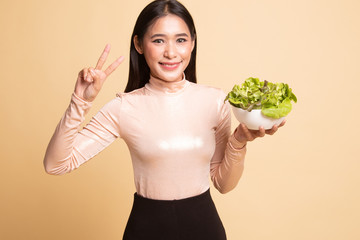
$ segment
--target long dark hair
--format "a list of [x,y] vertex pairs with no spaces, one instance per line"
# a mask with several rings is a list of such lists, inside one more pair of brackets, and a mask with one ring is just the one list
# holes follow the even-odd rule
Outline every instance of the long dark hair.
[[142,44],[143,38],[149,27],[151,25],[158,19],[164,16],[171,14],[175,15],[184,20],[189,29],[193,41],[194,39],[194,48],[191,54],[191,59],[187,67],[184,72],[187,80],[196,83],[196,53],[197,43],[195,26],[192,17],[186,8],[179,2],[175,0],[155,0],[145,7],[138,17],[131,37],[130,58],[129,75],[128,82],[124,92],[129,92],[142,87],[149,81],[150,75],[150,70],[143,55],[138,53],[135,47],[134,41],[134,37],[137,36],[139,42]]

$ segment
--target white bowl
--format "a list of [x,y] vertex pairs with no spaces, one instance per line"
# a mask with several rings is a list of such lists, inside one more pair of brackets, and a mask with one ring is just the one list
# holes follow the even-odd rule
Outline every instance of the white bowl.
[[285,118],[286,117],[282,117],[278,119],[268,117],[262,114],[261,109],[254,109],[250,112],[247,111],[240,108],[235,107],[231,105],[232,109],[233,112],[236,118],[240,123],[244,123],[247,127],[249,129],[255,130],[259,130],[259,127],[262,126],[266,129],[270,129],[275,125],[279,125]]

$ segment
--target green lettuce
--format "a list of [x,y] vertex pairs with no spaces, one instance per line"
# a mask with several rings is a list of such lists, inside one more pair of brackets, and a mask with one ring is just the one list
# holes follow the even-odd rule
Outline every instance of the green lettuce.
[[261,81],[257,78],[247,78],[241,86],[237,85],[234,86],[231,92],[229,92],[225,100],[228,100],[230,104],[236,107],[249,111],[253,109],[261,109],[262,113],[266,116],[273,118],[280,118],[288,115],[292,108],[291,101],[297,103],[297,98],[290,87],[286,84],[282,83],[273,83],[266,81]]

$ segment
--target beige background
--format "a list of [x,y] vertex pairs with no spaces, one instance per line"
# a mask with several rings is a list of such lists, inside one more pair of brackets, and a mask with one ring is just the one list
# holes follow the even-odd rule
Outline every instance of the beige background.
[[[245,1],[241,0],[205,1],[182,1],[193,15],[198,33],[198,75],[199,83],[215,86],[229,92],[233,85],[251,76],[276,82],[288,82],[300,99],[289,116],[286,126],[274,136],[261,139],[249,144],[244,175],[236,189],[223,196],[212,187],[213,197],[226,228],[229,240],[296,239],[360,239],[359,222],[360,213],[359,174],[359,112],[360,0],[305,0],[301,1],[271,0]],[[72,173],[61,177],[47,175],[44,171],[42,161],[47,144],[70,99],[78,71],[87,66],[93,66],[107,42],[113,46],[108,62],[123,54],[127,59],[107,81],[87,119],[125,87],[128,71],[128,52],[131,32],[137,16],[148,1],[40,0],[0,0],[1,37],[0,54],[1,108],[0,203],[0,239],[13,240],[65,239],[110,240],[120,239],[131,207],[134,188],[131,162],[126,145],[119,139],[95,158]],[[237,124],[234,118],[233,129]]]

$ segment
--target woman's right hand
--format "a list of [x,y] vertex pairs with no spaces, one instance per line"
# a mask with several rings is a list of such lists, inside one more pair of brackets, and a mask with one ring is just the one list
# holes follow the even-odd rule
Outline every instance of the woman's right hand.
[[119,66],[124,59],[123,55],[117,59],[104,71],[102,69],[110,50],[110,46],[111,45],[107,44],[97,63],[96,67],[94,68],[91,67],[82,69],[79,73],[75,87],[75,94],[82,99],[88,102],[92,102],[94,100],[101,89],[103,84],[108,76]]

